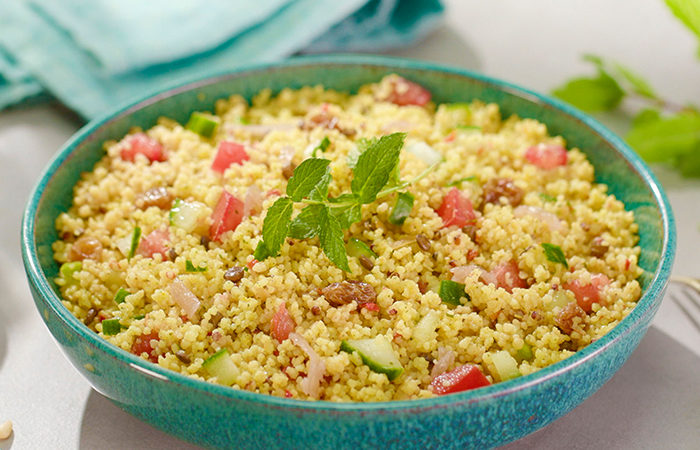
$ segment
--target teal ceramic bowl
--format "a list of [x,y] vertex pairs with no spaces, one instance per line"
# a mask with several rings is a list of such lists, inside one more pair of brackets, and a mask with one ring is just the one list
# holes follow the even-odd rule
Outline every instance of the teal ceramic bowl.
[[[21,244],[26,271],[36,306],[53,336],[79,372],[99,391],[125,410],[151,424],[182,439],[210,447],[263,448],[460,448],[496,446],[521,438],[567,413],[596,391],[618,370],[641,340],[662,300],[675,253],[675,229],[669,203],[649,169],[619,138],[591,118],[555,100],[513,85],[463,70],[414,61],[364,56],[324,56],[246,68],[168,90],[120,109],[83,127],[56,155],[34,189],[24,215]],[[597,181],[608,184],[610,191],[634,212],[640,231],[643,296],[632,313],[607,335],[565,360],[533,374],[477,390],[430,399],[375,403],[352,403],[312,402],[273,397],[201,382],[161,368],[116,347],[99,338],[63,307],[53,280],[59,270],[52,257],[51,243],[57,239],[53,221],[71,204],[72,188],[83,171],[90,171],[103,154],[102,142],[122,137],[133,126],[151,127],[161,115],[184,122],[193,110],[211,110],[216,99],[236,93],[249,98],[263,88],[278,89],[318,84],[350,92],[389,73],[398,73],[429,88],[436,102],[481,100],[498,103],[505,115],[516,114],[544,122],[552,134],[565,136],[570,146],[581,147],[595,167]]]

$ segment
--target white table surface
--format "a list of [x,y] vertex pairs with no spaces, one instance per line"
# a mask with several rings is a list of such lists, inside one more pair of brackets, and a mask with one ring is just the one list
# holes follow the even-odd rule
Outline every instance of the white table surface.
[[[167,435],[130,416],[96,393],[62,355],[33,305],[21,263],[19,237],[21,213],[34,182],[53,154],[82,123],[55,103],[0,112],[0,288],[0,423],[9,418],[14,422],[14,434],[8,441],[0,441],[0,449],[23,449],[194,448],[188,444]],[[592,72],[580,59],[579,55],[590,52],[614,59],[644,74],[660,93],[675,101],[700,103],[700,61],[695,58],[698,43],[670,14],[661,0],[492,0],[446,1],[449,7],[444,26],[421,44],[391,54],[437,61],[486,73],[545,93],[570,76]],[[510,448],[700,448],[700,336],[674,302],[667,297],[639,349],[607,385],[571,413],[531,436],[511,444]],[[700,275],[700,180],[686,180],[670,171],[655,167],[676,214],[679,243],[674,274]],[[602,121],[622,132],[620,116],[608,115]]]

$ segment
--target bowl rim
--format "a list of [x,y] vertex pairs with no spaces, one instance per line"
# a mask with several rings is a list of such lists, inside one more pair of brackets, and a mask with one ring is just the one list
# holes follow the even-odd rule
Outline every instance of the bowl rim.
[[[420,60],[382,56],[346,54],[338,55],[331,54],[298,57],[279,62],[248,65],[194,80],[176,83],[135,100],[131,100],[91,121],[78,130],[51,159],[33,189],[23,215],[21,231],[21,244],[22,256],[29,281],[57,317],[75,333],[108,356],[116,359],[152,379],[177,384],[212,395],[225,397],[231,401],[243,401],[277,409],[340,413],[395,412],[407,411],[417,412],[435,408],[446,408],[481,402],[521,392],[531,387],[540,385],[589,361],[628,335],[647,315],[656,301],[660,302],[670,274],[676,249],[675,221],[667,198],[655,176],[637,154],[614,133],[594,119],[575,108],[558,100],[512,83],[464,69]],[[35,213],[48,182],[75,148],[101,127],[165,98],[234,78],[252,76],[256,73],[283,70],[290,67],[331,65],[373,66],[397,70],[406,69],[445,73],[475,80],[485,85],[551,108],[575,119],[611,144],[649,188],[658,206],[663,226],[663,242],[658,266],[646,290],[633,310],[609,332],[599,339],[565,359],[528,375],[475,390],[424,399],[398,400],[375,402],[337,402],[326,400],[313,401],[279,397],[232,388],[188,377],[147,361],[120,348],[99,337],[66,309],[40,268],[34,236],[35,228]]]

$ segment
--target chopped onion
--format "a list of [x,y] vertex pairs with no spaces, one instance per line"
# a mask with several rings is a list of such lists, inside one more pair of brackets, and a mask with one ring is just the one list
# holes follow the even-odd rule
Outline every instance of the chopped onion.
[[289,338],[293,343],[299,347],[309,356],[308,375],[301,383],[301,387],[303,392],[313,398],[319,398],[320,384],[321,380],[325,373],[325,364],[304,338],[300,335],[294,332],[289,332]]
[[450,366],[454,363],[455,358],[456,354],[452,350],[445,347],[438,347],[438,357],[433,368],[431,372],[431,377],[434,378],[440,375],[448,370]]
[[460,283],[464,284],[469,275],[475,270],[478,269],[482,271],[482,275],[485,271],[479,266],[472,264],[462,266],[458,266],[451,269],[452,275],[451,280]]
[[193,318],[197,312],[201,304],[199,300],[185,285],[178,277],[170,284],[170,291],[173,301],[181,307],[189,319]]
[[406,151],[412,153],[426,164],[430,166],[438,163],[443,160],[443,156],[437,151],[423,141],[416,141],[409,143],[406,147]]
[[295,154],[295,148],[290,145],[285,145],[281,150],[279,157],[282,168],[283,167],[291,164]]
[[248,188],[244,201],[244,217],[248,217],[258,213],[262,211],[263,193],[258,187],[254,184]]
[[247,132],[256,137],[263,137],[273,131],[286,131],[298,128],[298,124],[288,123],[279,123],[275,124],[251,124],[247,125],[243,124],[228,124],[226,127],[226,132],[231,133],[237,131],[242,131]]
[[415,128],[415,124],[411,122],[403,120],[396,120],[385,123],[381,128],[382,132],[386,133],[399,132],[397,131],[407,132],[412,130]]
[[120,252],[126,257],[129,255],[130,251],[132,238],[131,234],[128,235],[118,240],[117,239],[115,243]]
[[541,208],[532,206],[520,205],[514,209],[514,213],[515,217],[521,218],[527,215],[531,215],[546,224],[551,231],[561,232],[563,228],[563,225],[561,221],[556,215]]

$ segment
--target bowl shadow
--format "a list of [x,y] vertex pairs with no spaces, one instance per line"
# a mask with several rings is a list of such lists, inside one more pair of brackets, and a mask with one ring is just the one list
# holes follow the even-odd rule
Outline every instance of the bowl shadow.
[[633,448],[637,449],[658,448],[661,443],[667,443],[666,448],[695,448],[700,440],[700,395],[697,390],[697,375],[700,371],[700,358],[677,341],[655,327],[650,327],[646,335],[624,366],[597,392],[571,412],[542,429],[526,437],[501,448],[505,450],[548,449]]
[[101,450],[114,449],[117,442],[119,448],[148,450],[164,449],[193,450],[202,448],[185,442],[167,434],[151,426],[122,410],[105,397],[93,389],[90,393],[86,402],[81,425],[79,444],[79,450]]

